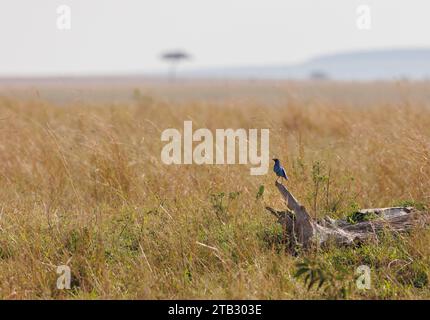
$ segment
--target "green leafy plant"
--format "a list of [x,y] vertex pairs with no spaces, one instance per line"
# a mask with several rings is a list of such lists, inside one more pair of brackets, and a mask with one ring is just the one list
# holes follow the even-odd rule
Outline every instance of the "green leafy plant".
[[419,210],[423,211],[428,209],[428,207],[426,204],[412,200],[401,200],[397,202],[394,202],[393,206],[404,207],[413,207]]
[[358,203],[356,202],[351,202],[347,210],[348,213],[346,217],[346,221],[349,223],[354,224],[361,222],[374,220],[375,219],[379,216],[372,212],[360,212],[360,207]]
[[314,262],[306,258],[303,261],[296,264],[296,271],[294,277],[299,279],[303,279],[305,285],[308,291],[314,288],[317,291],[322,290],[330,299],[346,299],[351,289],[351,279],[346,279],[344,272],[339,272],[335,274],[329,271],[320,263]]
[[298,263],[296,264],[297,270],[294,277],[299,278],[303,276],[304,278],[304,283],[307,287],[308,292],[316,283],[317,285],[317,290],[319,290],[327,280],[327,276],[320,267],[320,266],[312,264],[308,259],[305,259],[304,262]]
[[265,189],[264,185],[260,185],[260,186],[256,195],[256,198],[257,200],[263,197],[263,196]]

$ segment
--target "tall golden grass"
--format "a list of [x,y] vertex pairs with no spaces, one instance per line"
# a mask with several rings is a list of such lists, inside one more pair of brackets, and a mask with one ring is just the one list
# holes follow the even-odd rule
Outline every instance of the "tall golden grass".
[[[418,229],[403,235],[381,235],[378,241],[355,248],[326,248],[294,256],[285,251],[279,237],[282,232],[264,208],[268,206],[285,208],[274,186],[275,177],[271,170],[264,176],[250,176],[248,165],[165,165],[160,161],[161,133],[166,128],[183,128],[183,120],[192,120],[194,128],[270,128],[270,155],[281,159],[290,177],[288,186],[314,216],[343,217],[356,208],[392,206],[406,201],[421,206],[430,206],[430,109],[424,104],[392,103],[355,107],[340,103],[291,101],[287,104],[265,105],[249,102],[187,102],[167,103],[157,99],[139,96],[134,103],[119,105],[97,104],[93,105],[79,104],[60,107],[44,101],[28,101],[3,98],[0,104],[0,298],[7,299],[129,298],[135,299],[205,298],[249,299],[334,298],[332,290],[308,290],[301,280],[295,278],[296,264],[305,257],[321,265],[325,272],[340,276],[333,286],[348,287],[346,298],[395,299],[430,298],[428,279],[430,271],[430,230]],[[372,289],[365,291],[355,288],[354,270],[363,263],[371,268]],[[68,263],[72,272],[72,289],[58,291],[56,267]],[[314,178],[316,172],[329,178],[329,183],[317,184]],[[261,186],[265,187],[263,197],[256,196]]]

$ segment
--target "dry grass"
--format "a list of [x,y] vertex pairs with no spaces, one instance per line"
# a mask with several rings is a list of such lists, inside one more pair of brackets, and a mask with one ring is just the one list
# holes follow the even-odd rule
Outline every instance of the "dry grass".
[[[171,104],[141,96],[135,103],[124,105],[75,105],[60,107],[43,102],[3,99],[0,105],[0,297],[8,299],[37,298],[49,299],[76,298],[137,298],[141,299],[200,298],[252,299],[333,298],[333,292],[312,289],[308,292],[302,282],[294,278],[295,264],[303,260],[303,255],[295,257],[285,252],[277,239],[281,231],[264,208],[266,204],[283,209],[283,204],[273,185],[275,175],[251,176],[247,165],[201,166],[194,165],[166,166],[160,162],[161,131],[167,128],[182,128],[184,120],[192,120],[195,128],[270,128],[270,154],[282,159],[290,176],[289,185],[292,191],[314,215],[344,216],[354,208],[388,206],[406,200],[430,206],[430,109],[420,104],[392,103],[356,108],[345,104],[289,101],[288,105],[260,105],[256,103],[179,102]],[[364,263],[372,268],[372,288],[366,292],[351,285],[347,298],[395,299],[430,298],[428,279],[430,272],[430,230],[419,229],[407,235],[383,236],[378,241],[355,249],[329,248],[306,254],[309,259],[321,265],[325,272],[339,276],[334,286],[342,287],[354,282],[354,269]],[[56,266],[68,263],[72,271],[72,290],[56,290]],[[317,167],[323,175],[330,175],[330,188],[325,184],[318,186],[318,196],[314,205],[316,187],[312,177]],[[263,198],[255,198],[261,184],[265,186]]]

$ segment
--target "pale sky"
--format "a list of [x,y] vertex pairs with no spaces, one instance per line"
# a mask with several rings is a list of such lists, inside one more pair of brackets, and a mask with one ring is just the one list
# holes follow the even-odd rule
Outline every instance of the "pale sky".
[[[172,49],[184,49],[195,58],[184,64],[183,68],[285,64],[300,62],[320,54],[361,49],[409,47],[430,47],[430,1],[419,0],[210,0],[5,0],[0,0],[0,76],[137,73],[156,70],[165,70],[165,65],[159,58],[160,53]],[[359,30],[356,25],[357,17],[356,8],[364,4],[371,8],[371,30]],[[68,5],[71,9],[71,29],[67,31],[57,29],[58,5]]]

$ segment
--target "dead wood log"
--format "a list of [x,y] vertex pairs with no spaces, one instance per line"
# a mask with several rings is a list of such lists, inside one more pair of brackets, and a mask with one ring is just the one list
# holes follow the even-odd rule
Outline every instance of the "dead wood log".
[[289,211],[281,211],[275,210],[270,207],[265,208],[274,215],[283,227],[290,240],[293,245],[298,245],[307,248],[313,244],[322,245],[328,242],[333,242],[339,245],[349,245],[375,238],[378,232],[384,230],[388,230],[392,232],[401,232],[406,231],[414,226],[427,224],[430,221],[428,213],[421,212],[412,207],[395,207],[385,208],[363,209],[355,213],[361,218],[359,222],[353,223],[349,222],[345,219],[336,220],[326,217],[320,221],[314,221],[303,206],[297,200],[282,183],[275,182],[276,186],[285,200]]

